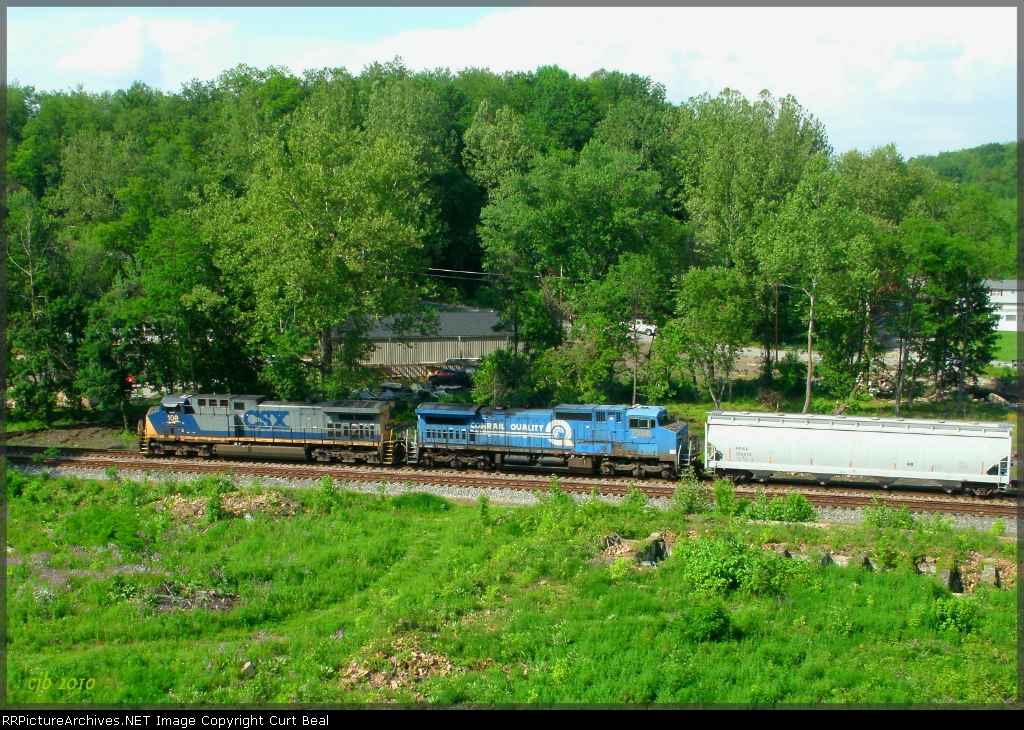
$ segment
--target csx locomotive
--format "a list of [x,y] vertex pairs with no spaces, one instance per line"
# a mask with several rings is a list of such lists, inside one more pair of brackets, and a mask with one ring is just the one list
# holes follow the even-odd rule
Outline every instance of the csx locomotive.
[[391,419],[391,403],[384,401],[348,400],[313,403],[272,401],[260,395],[181,394],[168,395],[139,422],[140,450],[147,455],[207,456],[310,460],[354,464],[410,465],[486,469],[520,467],[636,476],[676,476],[691,463],[687,424],[669,417],[663,407],[651,406],[561,405],[551,409],[504,409],[472,404],[425,403],[416,408],[417,427],[398,431]]

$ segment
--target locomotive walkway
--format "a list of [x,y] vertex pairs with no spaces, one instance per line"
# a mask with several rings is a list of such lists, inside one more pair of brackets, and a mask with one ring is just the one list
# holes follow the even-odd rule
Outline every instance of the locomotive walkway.
[[[113,468],[154,473],[228,473],[236,475],[283,478],[316,479],[326,476],[339,480],[374,481],[498,489],[545,490],[550,486],[550,475],[537,473],[461,471],[442,469],[422,469],[279,462],[273,463],[174,457],[147,458],[127,450],[61,449],[58,456],[43,456],[45,449],[41,447],[11,446],[7,455],[8,461],[15,463],[99,469]],[[874,500],[891,507],[907,506],[911,511],[1013,518],[1017,513],[1017,501],[1012,497],[976,497],[940,494],[906,488],[898,492],[846,484],[826,488],[797,483],[787,484],[771,483],[761,488],[768,497],[783,495],[792,489],[806,496],[817,507],[870,508]],[[562,489],[567,492],[623,496],[633,484],[651,498],[667,498],[673,495],[676,484],[658,479],[628,480],[617,478],[559,474]],[[740,486],[735,490],[738,495],[753,497],[757,489]]]

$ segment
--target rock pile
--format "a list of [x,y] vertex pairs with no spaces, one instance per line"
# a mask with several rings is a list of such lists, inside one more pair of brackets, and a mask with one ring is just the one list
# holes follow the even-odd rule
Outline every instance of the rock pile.
[[238,601],[238,595],[215,590],[182,588],[178,586],[162,582],[153,595],[156,609],[163,611],[204,609],[214,611],[229,611]]
[[432,675],[443,676],[464,672],[464,668],[457,667],[444,656],[423,651],[418,638],[414,637],[399,637],[390,645],[390,655],[384,651],[378,651],[373,655],[376,660],[385,659],[387,668],[381,669],[370,668],[354,660],[341,674],[341,687],[349,687],[361,684],[368,684],[371,688],[394,690],[419,684]]
[[[243,492],[231,492],[221,495],[221,510],[224,515],[235,517],[244,517],[258,511],[277,516],[294,516],[302,506],[299,502],[284,497],[278,490],[257,493]],[[180,521],[205,519],[208,497],[185,498],[179,495],[170,495],[157,505],[157,511],[167,510],[173,518]]]

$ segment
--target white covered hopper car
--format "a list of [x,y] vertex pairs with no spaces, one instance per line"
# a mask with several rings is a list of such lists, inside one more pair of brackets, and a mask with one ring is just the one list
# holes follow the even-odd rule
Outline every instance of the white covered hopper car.
[[886,487],[899,484],[941,487],[947,491],[960,489],[981,495],[1010,490],[1010,470],[1013,443],[1009,423],[971,422],[906,418],[716,411],[709,413],[705,436],[705,471],[737,480],[757,479],[763,481],[775,475],[807,475],[824,484],[836,477],[865,477]]

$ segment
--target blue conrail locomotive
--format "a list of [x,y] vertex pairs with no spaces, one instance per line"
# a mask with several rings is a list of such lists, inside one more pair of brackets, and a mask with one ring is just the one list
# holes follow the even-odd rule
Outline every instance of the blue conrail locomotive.
[[492,468],[525,467],[608,474],[672,477],[691,464],[691,451],[686,423],[670,419],[664,408],[651,406],[560,405],[553,409],[503,409],[471,404],[424,403],[417,408],[417,427],[397,433],[391,418],[391,403],[385,401],[353,400],[312,403],[273,401],[258,395],[176,394],[163,398],[139,424],[140,451],[148,455],[208,456],[290,459],[367,464]]
[[408,464],[445,465],[461,468],[472,466],[486,469],[504,466],[558,468],[613,474],[672,477],[691,463],[686,422],[671,420],[664,408],[655,406],[560,405],[552,409],[507,409],[468,404],[430,403],[418,406],[415,439],[406,443]]

